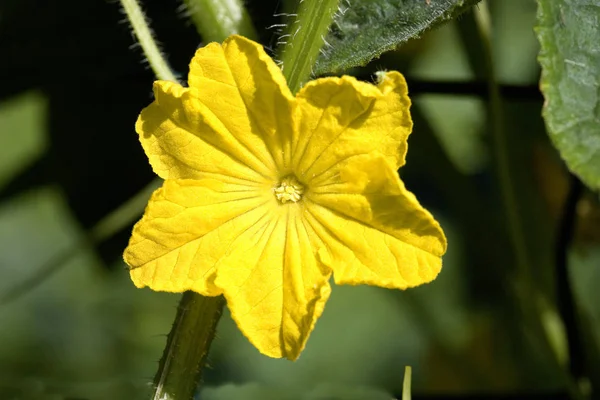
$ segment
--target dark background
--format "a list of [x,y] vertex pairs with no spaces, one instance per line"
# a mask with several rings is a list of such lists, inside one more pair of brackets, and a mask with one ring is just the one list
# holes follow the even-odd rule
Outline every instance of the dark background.
[[[527,243],[536,263],[527,280],[517,270],[501,205],[486,107],[486,87],[471,59],[465,18],[431,32],[353,73],[367,80],[379,69],[398,69],[407,76],[413,99],[414,132],[409,141],[408,163],[400,175],[443,225],[450,244],[441,276],[431,284],[405,292],[368,287],[336,287],[301,359],[295,363],[262,357],[239,332],[227,314],[221,321],[212,351],[203,399],[387,399],[401,392],[404,365],[412,365],[414,397],[460,398],[484,396],[566,398],[565,370],[576,376],[589,375],[591,360],[582,359],[581,335],[596,341],[600,325],[596,284],[599,280],[598,203],[569,176],[548,141],[540,114],[543,100],[537,89],[539,69],[536,59],[538,47],[533,31],[536,7],[534,0],[489,0],[493,19],[495,64],[505,97],[505,120],[521,203],[519,214],[527,228]],[[155,179],[132,128],[139,111],[151,101],[152,76],[118,2],[1,0],[0,17],[0,399],[145,399],[180,296],[135,289],[120,258],[130,233],[130,223],[109,239],[93,245],[82,241],[86,231]],[[172,67],[184,78],[190,57],[203,41],[176,1],[145,1],[144,6]],[[249,10],[264,45],[274,44],[274,32],[265,28],[281,21],[272,16],[285,5],[276,1],[248,1]],[[567,329],[559,317],[564,300],[558,293],[566,280],[560,272],[568,260],[575,302],[586,318],[568,347],[573,308],[563,311]],[[539,318],[553,339],[550,349],[543,345],[527,310],[540,299],[530,287],[543,294],[549,311]]]

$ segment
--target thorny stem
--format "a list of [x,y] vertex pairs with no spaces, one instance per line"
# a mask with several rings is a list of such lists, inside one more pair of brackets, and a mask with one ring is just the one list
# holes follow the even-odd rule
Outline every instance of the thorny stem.
[[177,82],[177,80],[167,61],[163,56],[153,36],[144,14],[137,0],[120,0],[123,8],[131,24],[133,31],[139,42],[144,52],[153,71],[158,79]]

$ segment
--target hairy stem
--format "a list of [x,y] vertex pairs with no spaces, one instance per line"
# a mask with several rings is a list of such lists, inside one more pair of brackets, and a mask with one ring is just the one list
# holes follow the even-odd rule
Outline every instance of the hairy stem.
[[223,296],[213,297],[206,297],[193,292],[185,292],[182,297],[171,331],[168,336],[167,343],[154,380],[155,391],[151,400],[161,400],[165,399],[182,400],[193,399],[200,382],[209,349],[215,334],[216,327],[221,316],[224,300]]
[[[182,400],[193,399],[201,383],[202,373],[225,302],[223,296],[209,297],[189,291],[182,296],[173,325],[169,334],[154,380],[154,389],[153,400],[161,400],[165,399]],[[238,33],[253,39],[257,36],[247,13],[239,0],[224,1],[218,0],[185,0],[194,24],[205,41],[222,41],[231,34]]]
[[338,8],[339,0],[312,0],[300,2],[294,21],[288,27],[287,32],[279,39],[280,51],[280,59],[282,63],[282,69],[292,93],[296,93],[310,76],[320,50],[325,44],[325,37],[333,20],[334,15]]
[[176,82],[178,81],[171,69],[167,61],[163,56],[153,36],[144,14],[137,0],[120,0],[123,8],[126,14],[135,34],[152,69],[158,79]]
[[221,42],[231,34],[239,34],[251,39],[255,39],[257,34],[250,18],[241,0],[184,0],[191,18],[198,32],[204,40]]

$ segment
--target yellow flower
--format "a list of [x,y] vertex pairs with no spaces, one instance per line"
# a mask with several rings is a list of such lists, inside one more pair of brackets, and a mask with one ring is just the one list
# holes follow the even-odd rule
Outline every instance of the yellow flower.
[[405,188],[396,171],[404,164],[408,136],[412,128],[406,84],[399,72],[380,74],[377,86],[347,76],[318,79],[305,85],[296,96],[292,95],[279,68],[258,44],[239,36],[232,36],[221,45],[212,43],[198,50],[191,62],[187,88],[161,80],[154,84],[155,101],[141,112],[135,128],[154,171],[166,181],[152,196],[142,219],[136,225],[124,256],[136,286],[171,292],[194,291],[207,296],[224,295],[232,315],[242,332],[264,355],[297,359],[331,292],[329,282],[332,272],[336,284],[365,284],[404,289],[432,281],[441,270],[441,257],[446,249],[446,239],[438,223]]

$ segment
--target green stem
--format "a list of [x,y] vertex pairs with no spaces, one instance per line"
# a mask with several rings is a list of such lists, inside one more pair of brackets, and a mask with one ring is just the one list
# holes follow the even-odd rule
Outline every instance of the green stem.
[[[199,388],[202,376],[202,372],[225,302],[223,296],[209,297],[189,291],[183,294],[154,380],[153,400],[165,399],[182,400],[193,399],[195,393]],[[239,0],[224,1],[218,0],[185,0],[193,21],[204,40],[222,42],[229,34],[238,33],[253,39],[257,36],[249,17]]]
[[412,371],[411,366],[406,366],[405,369],[404,377],[403,381],[402,400],[411,400],[411,379]]
[[161,80],[178,82],[168,63],[161,53],[148,25],[146,18],[137,0],[120,0],[123,8],[130,22],[134,32],[143,50],[155,75]]
[[289,25],[285,35],[280,38],[280,44],[283,45],[280,55],[280,59],[282,63],[282,69],[292,93],[296,93],[309,78],[319,53],[325,42],[325,37],[333,20],[334,15],[338,8],[339,0],[307,0],[300,3],[293,23]]
[[[201,372],[207,356],[224,303],[223,297],[207,297],[191,292],[186,292],[183,296],[155,377],[155,391],[152,400],[165,399],[185,400],[192,399],[201,379]],[[298,16],[311,22],[298,31],[298,35],[287,43],[290,48],[295,42],[297,49],[288,54],[288,60],[299,63],[300,67],[289,69],[294,73],[286,76],[293,87],[299,88],[304,79],[308,77],[310,70],[323,43],[322,37],[326,33],[337,5],[337,0],[312,2],[308,1],[304,2]],[[223,29],[215,29],[205,26],[200,17],[196,17],[199,29],[205,40],[221,40],[222,36],[226,36]],[[219,3],[197,1],[197,4],[214,5]],[[254,32],[246,31],[246,36],[255,36]],[[214,14],[219,16],[219,20],[228,19],[219,14]],[[329,17],[323,19],[323,12]],[[319,42],[315,46],[312,41]],[[240,27],[236,32],[242,32]],[[225,7],[220,11],[226,11]]]
[[257,38],[257,33],[247,12],[241,0],[184,0],[191,18],[198,32],[204,40],[211,41],[221,42],[232,34],[239,34],[248,38],[253,39]]
[[[191,292],[186,292],[182,297],[175,320],[167,341],[154,382],[155,389],[152,400],[167,399],[183,400],[192,399],[200,383],[202,370],[219,321],[224,303],[223,297],[207,297]],[[301,69],[292,68],[293,74],[288,76],[288,81],[299,88],[303,79],[307,78],[318,53],[323,43],[322,36],[326,34],[338,1],[330,1],[306,2],[301,7],[300,17],[312,22],[298,31],[295,39],[288,42],[291,47],[294,42],[299,50],[294,50],[292,60],[301,64]],[[192,12],[192,17],[204,39],[208,41],[220,41],[231,33],[238,32],[254,38],[256,34],[239,3],[234,8],[224,6],[224,2],[204,0],[186,0]],[[217,26],[224,21],[226,26]]]
[[209,349],[215,334],[217,324],[221,316],[225,298],[221,296],[215,297],[206,297],[193,292],[185,292],[182,297],[172,329],[168,336],[167,343],[154,380],[155,391],[151,400],[160,400],[164,399],[181,400],[193,399],[201,379],[202,369],[206,361]]
[[161,180],[157,178],[152,181],[132,197],[123,203],[116,209],[106,215],[90,230],[89,234],[90,238],[93,243],[100,243],[121,231],[128,225],[135,221],[143,212],[152,193],[161,186]]
[[160,186],[160,180],[157,178],[131,198],[122,204],[115,210],[103,217],[91,230],[87,232],[71,246],[53,257],[32,275],[11,287],[0,294],[0,307],[17,300],[37,287],[62,268],[68,265],[68,262],[81,252],[90,249],[92,246],[97,245],[121,231],[136,220],[142,213],[152,192]]
[[565,327],[565,332],[567,337],[569,368],[571,374],[577,381],[588,377],[586,365],[586,352],[582,345],[582,335],[580,329],[581,324],[575,298],[571,277],[568,266],[568,252],[574,239],[577,216],[577,206],[584,192],[584,186],[575,176],[571,174],[569,191],[563,207],[563,212],[557,229],[558,235],[555,245],[556,279],[556,287],[558,310]]
[[505,119],[502,101],[493,63],[491,36],[491,22],[487,4],[482,2],[474,15],[478,36],[482,49],[485,72],[488,83],[489,97],[489,110],[494,156],[504,210],[517,264],[517,282],[522,282],[522,286],[514,287],[518,302],[517,306],[528,326],[533,332],[549,361],[561,375],[571,399],[583,399],[582,394],[570,375],[566,374],[562,368],[557,349],[553,344],[551,334],[543,319],[553,314],[553,310],[549,309],[533,278],[532,270],[533,260],[528,248],[525,235],[525,229],[520,213],[520,204],[516,189],[517,173],[511,162],[512,158],[504,124]]
[[484,60],[487,77],[489,96],[489,102],[493,148],[495,155],[496,166],[503,204],[505,211],[512,244],[519,269],[528,279],[531,275],[531,259],[526,244],[523,224],[519,215],[519,209],[515,187],[512,178],[513,174],[504,124],[504,115],[501,97],[494,70],[492,52],[490,18],[486,3],[480,3],[479,10],[473,13],[476,21],[479,35],[483,46]]

